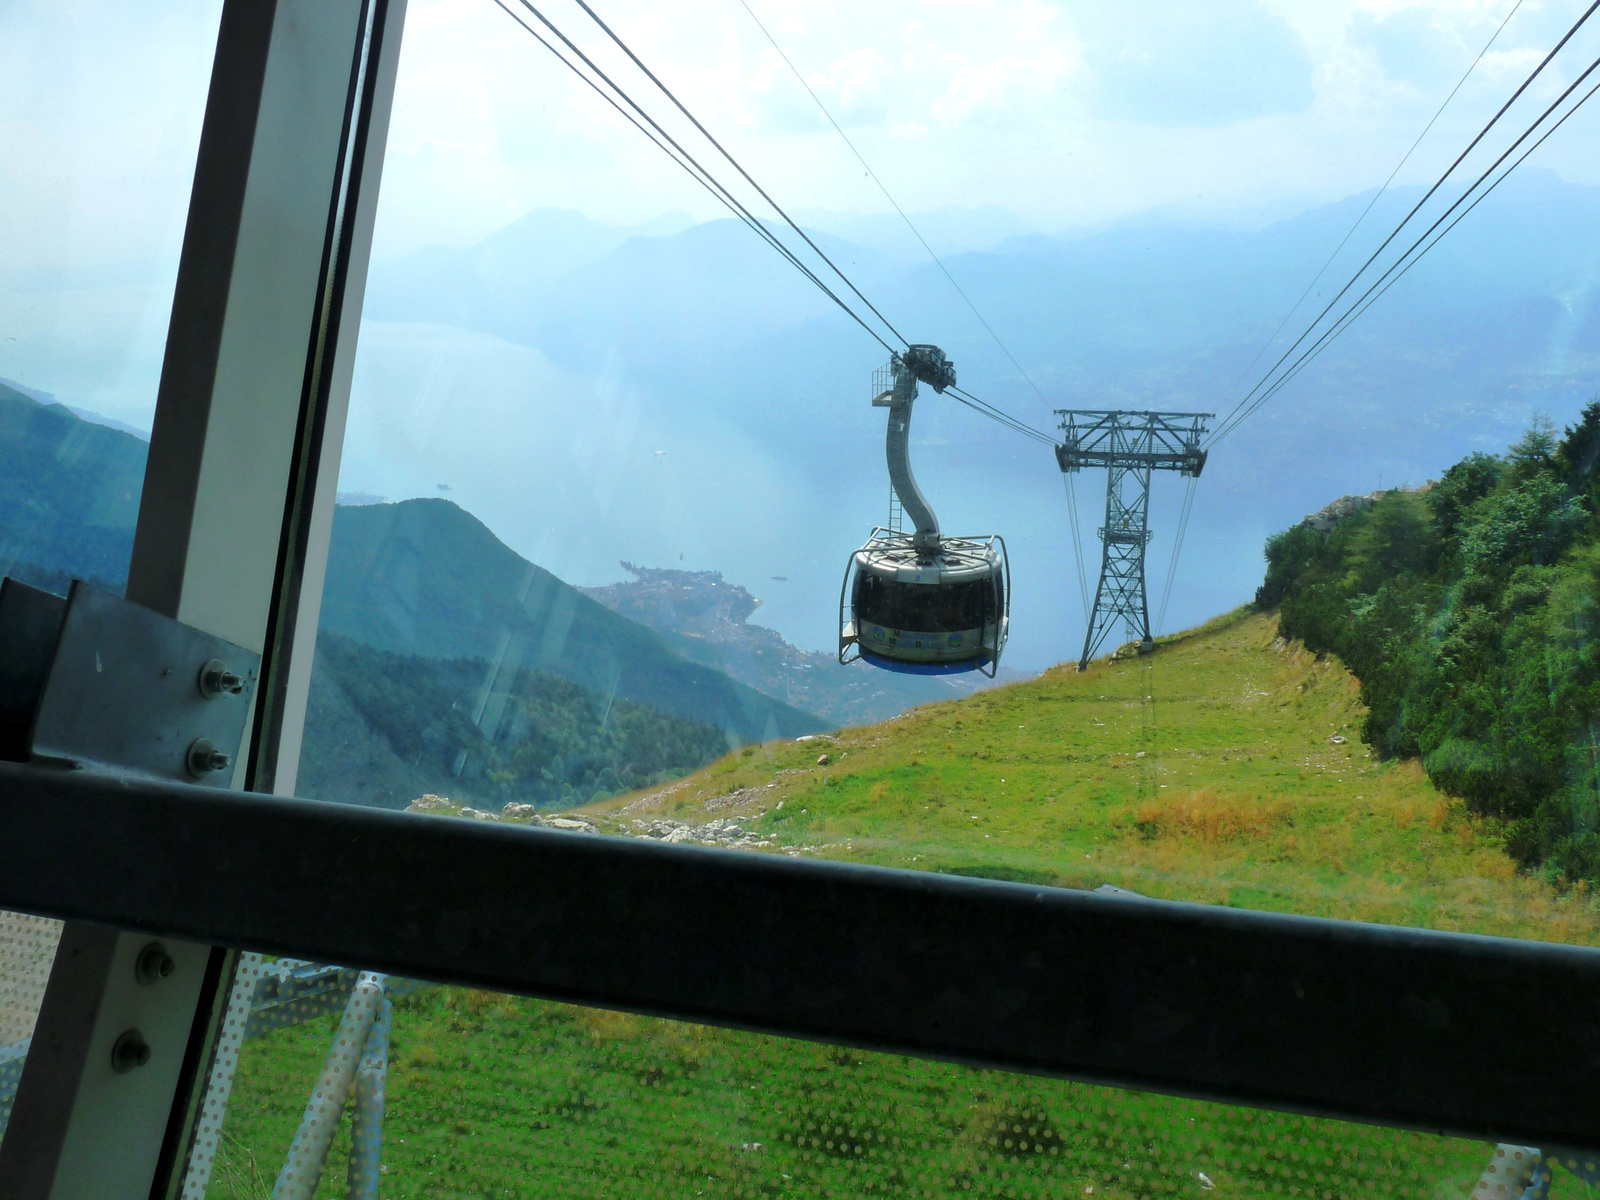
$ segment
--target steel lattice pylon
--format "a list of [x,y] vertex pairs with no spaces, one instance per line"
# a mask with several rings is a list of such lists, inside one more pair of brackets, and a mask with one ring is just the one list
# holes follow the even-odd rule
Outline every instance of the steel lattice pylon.
[[1064,439],[1055,452],[1062,471],[1070,474],[1088,466],[1107,468],[1106,522],[1097,532],[1103,543],[1102,565],[1079,668],[1084,670],[1116,619],[1122,618],[1140,642],[1142,653],[1153,649],[1145,581],[1145,550],[1152,536],[1147,522],[1152,471],[1173,470],[1184,476],[1199,477],[1208,455],[1199,445],[1214,414],[1205,413],[1057,410]]

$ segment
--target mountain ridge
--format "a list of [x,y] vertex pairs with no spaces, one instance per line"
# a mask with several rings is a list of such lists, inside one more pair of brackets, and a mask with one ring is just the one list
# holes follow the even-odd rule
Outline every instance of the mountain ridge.
[[613,612],[509,549],[481,522],[448,500],[428,498],[336,509],[320,628],[391,653],[455,660],[480,660],[490,665],[484,689],[492,695],[499,673],[530,669],[548,670],[594,691],[721,727],[738,744],[813,733],[828,727],[823,720],[764,695],[711,668],[683,657],[655,632]]
[[[620,565],[635,578],[630,581],[578,589],[607,607],[659,632],[684,656],[717,669],[765,694],[779,697],[842,726],[879,722],[920,704],[971,694],[996,684],[979,673],[934,677],[897,674],[862,665],[842,666],[834,653],[799,650],[774,630],[748,622],[763,602],[742,586],[725,581],[722,572],[643,567],[624,561]],[[1027,676],[1001,667],[998,683],[1014,681]]]

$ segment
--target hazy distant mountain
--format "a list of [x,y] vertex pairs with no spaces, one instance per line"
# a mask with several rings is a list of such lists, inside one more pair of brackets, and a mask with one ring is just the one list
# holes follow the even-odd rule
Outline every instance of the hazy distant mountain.
[[972,208],[950,206],[910,215],[915,234],[899,213],[843,214],[811,209],[794,210],[791,215],[806,228],[817,229],[853,243],[874,248],[917,264],[927,261],[928,249],[941,256],[989,249],[1011,238],[1038,233],[1037,227],[1016,214],[993,204]]
[[[862,664],[841,667],[836,654],[801,650],[787,643],[777,632],[747,621],[763,603],[745,588],[725,581],[720,572],[646,568],[623,562],[622,567],[634,577],[631,581],[580,590],[610,609],[661,633],[673,647],[690,659],[711,666],[752,687],[842,725],[867,724],[887,719],[919,704],[967,695],[993,683],[981,673],[928,677],[894,673]],[[1020,673],[1001,671],[1000,683],[1026,678]],[[787,581],[774,580],[774,590],[781,589]]]
[[736,682],[720,672],[684,658],[654,632],[611,611],[507,548],[480,521],[447,500],[421,499],[401,503],[336,508],[320,629],[391,653],[446,660],[481,660],[487,664],[481,692],[479,723],[493,739],[506,709],[509,682],[525,669],[546,671],[570,680],[604,697],[614,697],[722,728],[734,744],[796,736],[826,728],[826,722]]
[[[823,720],[766,696],[676,652],[654,632],[604,608],[508,549],[480,522],[447,500],[337,507],[321,629],[388,653],[450,662],[447,673],[470,669],[480,673],[476,725],[489,744],[499,744],[517,713],[516,690],[529,671],[546,672],[578,683],[606,706],[621,699],[719,728],[736,744],[815,732],[827,726]],[[0,571],[61,592],[75,575],[120,592],[126,579],[148,445],[130,434],[109,429],[0,385]],[[623,761],[608,782],[630,779]]]
[[119,587],[127,575],[148,447],[139,437],[81,419],[61,405],[42,403],[11,387],[0,384],[0,574],[16,574],[43,585],[61,585],[74,575]]
[[682,232],[694,223],[685,213],[669,213],[638,226],[618,227],[595,222],[571,210],[535,209],[476,245],[462,249],[434,245],[399,260],[374,263],[370,275],[366,316],[380,320],[424,306],[431,311],[452,314],[455,320],[473,321],[495,306],[517,308],[556,280],[596,262],[631,238],[666,236]]
[[[562,278],[527,286],[512,302],[442,268],[425,290],[388,294],[374,281],[346,457],[347,485],[391,496],[422,495],[443,478],[507,540],[568,580],[592,586],[615,581],[617,559],[722,571],[728,579],[789,578],[763,609],[764,622],[802,649],[827,650],[844,560],[886,511],[882,411],[869,408],[869,375],[888,354],[740,224],[719,220],[664,237],[634,237]],[[1600,384],[1600,190],[1532,170],[1514,175],[1287,389],[1214,451],[1199,487],[1167,626],[1187,625],[1249,599],[1261,577],[1262,541],[1334,496],[1433,477],[1469,450],[1501,450],[1540,408],[1564,423]],[[1055,407],[1228,411],[1421,194],[1398,188],[1381,199],[1270,350],[1267,341],[1372,196],[1363,194],[1257,228],[1153,216],[1059,236],[1023,232],[944,262],[1044,395],[1023,380],[934,265],[886,243],[894,223],[816,239],[908,339],[941,343],[958,365],[962,385],[1050,432]],[[912,433],[918,478],[950,532],[1004,534],[1012,551],[1012,661],[1031,670],[1078,655],[1084,629],[1062,478],[1047,447],[1028,442],[950,401],[920,400]],[[1153,491],[1151,572],[1158,608],[1182,481],[1159,478]],[[1097,569],[1104,475],[1088,471],[1074,481],[1090,571]]]

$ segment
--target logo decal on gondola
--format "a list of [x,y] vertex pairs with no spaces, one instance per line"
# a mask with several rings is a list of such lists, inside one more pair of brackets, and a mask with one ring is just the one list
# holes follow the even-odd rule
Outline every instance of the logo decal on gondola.
[[874,628],[872,635],[874,640],[880,642],[884,640],[885,632],[882,628]]
[[949,646],[956,649],[962,645],[962,636],[959,634],[950,634],[948,641]]

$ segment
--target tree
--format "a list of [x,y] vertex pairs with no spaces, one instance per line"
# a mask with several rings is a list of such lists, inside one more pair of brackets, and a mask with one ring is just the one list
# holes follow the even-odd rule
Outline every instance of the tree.
[[1536,411],[1533,415],[1528,428],[1521,438],[1508,449],[1508,457],[1515,470],[1525,477],[1550,466],[1555,458],[1557,443],[1554,424],[1547,414]]
[[1600,467],[1600,395],[1596,395],[1584,408],[1577,423],[1566,429],[1563,441],[1556,455],[1557,464],[1564,474],[1567,484],[1575,493],[1583,494],[1595,483],[1597,471]]

